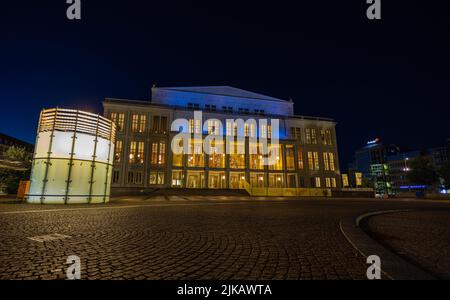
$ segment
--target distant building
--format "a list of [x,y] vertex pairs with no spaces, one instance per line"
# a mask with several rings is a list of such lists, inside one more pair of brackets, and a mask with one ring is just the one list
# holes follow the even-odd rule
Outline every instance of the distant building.
[[400,153],[399,147],[395,145],[384,145],[379,137],[370,141],[363,147],[355,151],[354,161],[349,168],[350,173],[354,173],[361,172],[364,178],[369,181],[375,190],[376,194],[383,195],[388,195],[392,194],[392,188],[390,179],[389,166],[387,162],[387,157],[390,155],[394,155]]
[[394,194],[398,194],[402,192],[415,191],[422,189],[423,188],[414,184],[409,181],[407,175],[411,170],[411,161],[420,156],[421,155],[420,151],[409,151],[411,152],[402,153],[394,155],[387,156],[387,160],[389,169],[390,180],[392,185],[392,189]]
[[[341,183],[335,127],[336,123],[332,119],[294,115],[293,102],[275,98],[227,86],[206,87],[152,88],[152,99],[143,101],[107,98],[103,103],[105,115],[117,124],[117,132],[112,179],[112,190],[118,192],[128,192],[164,188],[213,189],[242,189],[246,181],[251,187],[289,188],[306,187],[340,189]],[[172,141],[179,131],[170,129],[172,122],[180,118],[188,120],[189,128],[186,132],[205,137],[212,133],[244,137],[244,142],[232,142],[232,147],[245,146],[245,154],[174,154],[171,150]],[[249,123],[242,132],[226,119],[241,119],[245,122],[253,120],[270,119],[279,119],[280,130],[279,135],[280,142],[276,164],[268,166],[263,164],[263,155],[248,152],[258,145],[252,141],[255,137],[272,138],[272,128],[270,124],[258,127]],[[205,123],[194,118],[194,111],[202,111]],[[198,146],[191,139],[189,147],[193,148]],[[217,143],[223,146],[224,140]]]

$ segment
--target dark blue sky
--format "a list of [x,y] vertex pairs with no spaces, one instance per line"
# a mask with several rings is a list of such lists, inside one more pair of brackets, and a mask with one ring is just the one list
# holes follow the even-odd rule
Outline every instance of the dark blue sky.
[[445,2],[400,0],[392,1],[382,0],[382,21],[369,21],[365,16],[366,0],[290,1],[212,1],[206,2],[184,1],[131,1],[82,0],[82,21],[67,21],[65,0],[9,1],[0,7],[0,93],[1,108],[0,131],[33,143],[39,112],[42,108],[58,106],[84,109],[100,112],[103,97],[149,99],[152,82],[162,86],[211,85],[230,85],[285,99],[293,97],[297,114],[336,118],[342,169],[351,160],[354,150],[377,135],[388,142],[415,149],[442,144],[449,135],[450,57],[450,20]]

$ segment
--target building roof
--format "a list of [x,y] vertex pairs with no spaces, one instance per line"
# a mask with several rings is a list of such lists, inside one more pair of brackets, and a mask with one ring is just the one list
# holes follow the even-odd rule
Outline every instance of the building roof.
[[198,86],[196,87],[155,87],[155,89],[174,91],[183,92],[196,93],[216,95],[235,97],[252,99],[256,99],[272,101],[288,102],[284,100],[252,92],[229,86]]

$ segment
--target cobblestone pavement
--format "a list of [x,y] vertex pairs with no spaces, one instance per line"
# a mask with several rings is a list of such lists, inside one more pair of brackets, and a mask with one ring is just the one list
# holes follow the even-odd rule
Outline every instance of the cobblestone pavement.
[[[443,205],[448,207],[448,204],[429,204],[406,202],[390,202],[374,200],[314,199],[295,200],[231,197],[160,196],[155,198],[137,197],[129,198],[123,197],[108,205],[48,206],[17,204],[0,204],[0,279],[65,279],[66,260],[69,255],[78,255],[81,259],[83,279],[365,279],[366,267],[365,261],[346,240],[339,229],[339,222],[341,218],[379,209]],[[40,242],[30,238],[55,233],[70,236],[59,240]]]
[[410,212],[390,214],[375,216],[369,219],[367,224],[369,229],[375,238],[387,246],[413,263],[420,266],[437,277],[444,279],[450,279],[450,210],[445,211],[430,211]]

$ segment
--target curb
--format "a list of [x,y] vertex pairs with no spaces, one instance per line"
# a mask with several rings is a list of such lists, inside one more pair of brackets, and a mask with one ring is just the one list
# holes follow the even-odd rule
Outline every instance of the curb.
[[378,215],[402,212],[416,211],[412,209],[405,209],[403,210],[388,210],[371,212],[356,216],[356,217],[341,219],[339,225],[341,232],[347,240],[362,256],[366,258],[371,255],[378,255],[381,260],[382,274],[387,278],[393,280],[433,280],[438,279],[405,260],[401,257],[387,249],[371,238],[361,229],[360,224],[364,219]]

